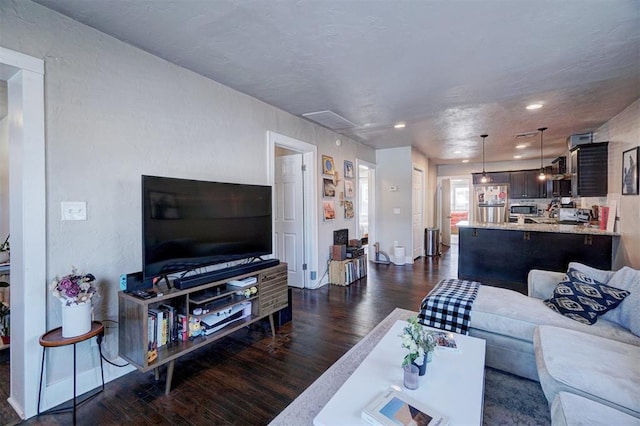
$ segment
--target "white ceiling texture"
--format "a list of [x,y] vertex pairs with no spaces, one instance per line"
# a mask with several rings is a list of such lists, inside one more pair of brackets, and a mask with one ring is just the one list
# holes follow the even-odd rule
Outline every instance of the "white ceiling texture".
[[[438,164],[482,161],[481,134],[486,133],[486,161],[512,161],[517,153],[524,159],[540,158],[538,127],[549,127],[544,134],[545,157],[552,158],[565,152],[567,136],[595,130],[640,97],[640,0],[198,0],[37,0],[37,2],[116,38],[298,116],[327,110],[325,125],[376,149],[413,145]],[[531,111],[524,108],[535,101],[543,104],[543,108]],[[407,123],[405,129],[393,129],[397,122]],[[530,145],[523,149],[515,149],[520,142]],[[531,131],[532,137],[515,137]]]

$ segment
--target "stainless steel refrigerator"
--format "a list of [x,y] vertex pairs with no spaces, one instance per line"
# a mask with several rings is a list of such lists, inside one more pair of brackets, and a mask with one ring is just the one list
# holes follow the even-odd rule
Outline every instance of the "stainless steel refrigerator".
[[508,222],[508,184],[478,184],[474,186],[474,220],[481,223],[501,223]]

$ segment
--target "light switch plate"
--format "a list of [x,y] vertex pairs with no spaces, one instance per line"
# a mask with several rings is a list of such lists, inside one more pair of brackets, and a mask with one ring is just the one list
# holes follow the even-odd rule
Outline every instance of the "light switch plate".
[[87,220],[86,202],[61,202],[61,206],[62,220],[65,221],[83,220]]

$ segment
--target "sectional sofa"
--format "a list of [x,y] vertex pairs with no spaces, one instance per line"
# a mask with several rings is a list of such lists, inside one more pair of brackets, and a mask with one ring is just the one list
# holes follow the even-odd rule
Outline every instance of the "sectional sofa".
[[551,271],[531,270],[528,277],[528,295],[505,289],[481,285],[472,309],[469,334],[487,340],[486,365],[534,380],[539,380],[552,409],[553,424],[572,424],[572,413],[585,414],[592,411],[596,417],[611,409],[629,424],[640,424],[640,271],[625,267],[618,271],[602,271],[575,262],[568,266],[604,284],[630,292],[616,308],[598,317],[594,324],[589,325],[579,322],[552,309],[542,301],[551,297],[566,274]]

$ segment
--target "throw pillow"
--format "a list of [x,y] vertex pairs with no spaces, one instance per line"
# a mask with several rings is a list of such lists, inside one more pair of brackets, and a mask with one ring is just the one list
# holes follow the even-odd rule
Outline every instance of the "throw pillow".
[[557,285],[551,298],[544,300],[544,304],[553,310],[569,318],[588,325],[592,325],[597,321],[597,317],[617,307],[630,292],[609,286],[591,278],[580,271],[570,267],[564,280]]
[[635,269],[628,267],[624,267],[614,273],[613,277],[609,281],[607,285],[630,292],[629,296],[625,298],[618,308],[605,314],[602,318],[618,324],[629,330],[636,336],[640,336],[640,270]]

